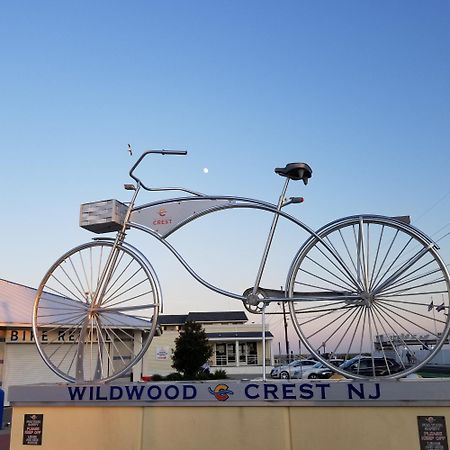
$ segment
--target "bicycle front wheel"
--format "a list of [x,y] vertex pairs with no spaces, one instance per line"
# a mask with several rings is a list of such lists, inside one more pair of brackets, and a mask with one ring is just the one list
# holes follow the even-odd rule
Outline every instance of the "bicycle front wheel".
[[155,333],[160,306],[160,290],[158,281],[150,264],[143,256],[123,245],[116,247],[110,241],[99,241],[85,244],[72,249],[56,261],[44,277],[38,289],[33,310],[33,331],[38,350],[44,361],[51,370],[68,382],[105,382],[129,374],[132,368],[141,358],[147,349]]
[[[448,314],[450,284],[448,272],[436,249],[436,245],[418,230],[398,220],[379,216],[355,216],[336,221],[322,228],[303,245],[293,262],[287,282],[289,296],[299,299],[290,303],[290,311],[294,327],[310,352],[335,371],[352,378],[398,378],[413,373],[433,358],[447,340],[450,324]],[[328,361],[330,357],[352,360],[337,368],[330,365]]]

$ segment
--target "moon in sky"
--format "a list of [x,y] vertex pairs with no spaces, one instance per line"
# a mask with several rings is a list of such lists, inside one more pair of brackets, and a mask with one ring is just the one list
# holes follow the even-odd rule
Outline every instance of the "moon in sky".
[[207,174],[209,171],[210,170],[206,167],[204,168],[203,169],[203,173]]

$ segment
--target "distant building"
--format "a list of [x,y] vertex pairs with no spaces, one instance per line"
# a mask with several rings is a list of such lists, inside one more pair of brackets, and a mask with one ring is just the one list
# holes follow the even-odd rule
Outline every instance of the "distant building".
[[[175,347],[175,341],[184,325],[188,321],[196,322],[202,325],[213,348],[213,355],[209,363],[211,370],[224,369],[230,374],[254,374],[261,373],[261,368],[263,363],[262,334],[261,324],[249,324],[248,319],[244,311],[224,311],[220,312],[193,312],[183,315],[161,315],[158,321],[163,334],[154,338],[142,362],[142,372],[144,376],[149,376],[155,373],[165,375],[174,371],[171,367],[171,357],[172,351]],[[273,357],[271,351],[271,344],[273,337],[270,331],[266,331],[266,365],[273,365]]]

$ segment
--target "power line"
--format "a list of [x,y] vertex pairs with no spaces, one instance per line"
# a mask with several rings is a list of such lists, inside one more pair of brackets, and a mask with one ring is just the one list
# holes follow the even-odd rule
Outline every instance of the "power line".
[[420,214],[418,218],[413,221],[416,223],[419,221],[433,209],[440,203],[450,194],[450,190],[449,190],[438,200],[431,206],[421,214]]

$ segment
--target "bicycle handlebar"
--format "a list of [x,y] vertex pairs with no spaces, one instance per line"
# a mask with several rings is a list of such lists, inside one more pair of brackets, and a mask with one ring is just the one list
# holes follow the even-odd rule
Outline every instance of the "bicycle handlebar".
[[129,174],[132,179],[133,179],[145,189],[147,190],[151,190],[152,189],[146,187],[141,181],[140,179],[133,174],[134,171],[144,158],[145,157],[149,154],[173,155],[183,156],[188,154],[189,153],[185,150],[166,150],[162,149],[164,150],[149,150],[144,152],[135,163],[130,170]]

